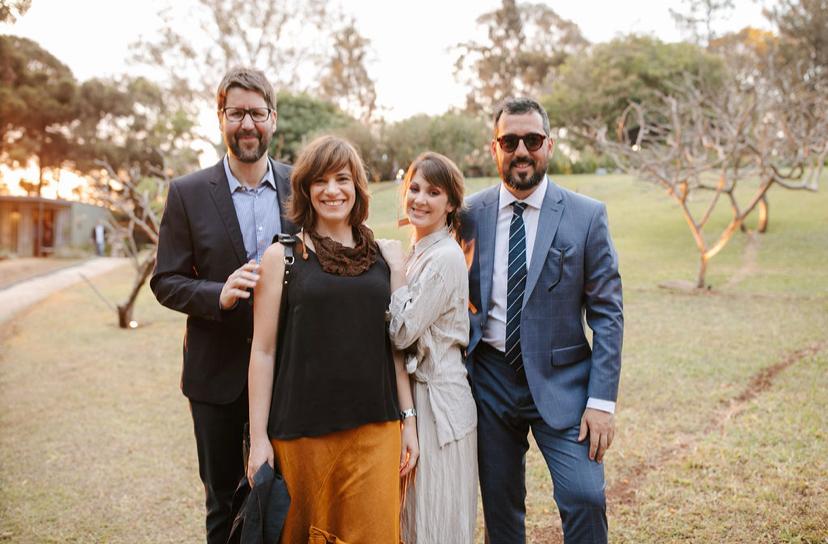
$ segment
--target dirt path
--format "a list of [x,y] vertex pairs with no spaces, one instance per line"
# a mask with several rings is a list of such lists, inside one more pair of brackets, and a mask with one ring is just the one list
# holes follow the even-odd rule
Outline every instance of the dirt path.
[[64,268],[73,267],[87,259],[40,258],[17,258],[0,260],[0,290],[10,287],[15,284],[48,274]]
[[655,454],[648,462],[634,466],[625,474],[621,476],[613,486],[608,489],[607,494],[608,503],[634,504],[638,488],[645,480],[647,475],[660,466],[682,456],[694,444],[714,432],[724,432],[728,423],[746,409],[749,402],[771,387],[775,378],[784,370],[803,359],[821,352],[828,348],[828,344],[817,342],[789,353],[780,361],[762,369],[754,374],[740,393],[728,400],[723,401],[719,409],[713,412],[707,424],[700,433],[681,436],[675,441]]
[[[719,408],[712,412],[710,419],[700,433],[680,435],[675,441],[658,451],[646,462],[632,467],[619,476],[615,483],[606,491],[608,504],[622,504],[631,505],[636,502],[638,489],[652,471],[665,464],[681,458],[699,441],[713,432],[724,432],[727,425],[745,409],[750,401],[771,388],[774,380],[781,372],[805,358],[819,353],[828,348],[828,343],[815,343],[789,353],[776,363],[760,370],[752,376],[743,390],[729,400],[723,401]],[[562,539],[559,519],[553,519],[549,526],[539,527],[529,532],[529,541],[538,544],[562,544]]]
[[9,287],[0,290],[0,324],[5,323],[18,312],[40,301],[53,293],[82,281],[84,276],[88,278],[94,277],[125,265],[128,261],[123,258],[110,258],[102,257],[89,260],[75,266],[59,270],[30,280],[17,283]]

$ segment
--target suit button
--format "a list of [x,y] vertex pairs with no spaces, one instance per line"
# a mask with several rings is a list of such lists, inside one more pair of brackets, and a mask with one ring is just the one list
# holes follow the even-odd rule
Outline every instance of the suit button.
[[252,337],[248,337],[247,339],[246,337],[246,342],[249,344],[253,343],[252,342]]

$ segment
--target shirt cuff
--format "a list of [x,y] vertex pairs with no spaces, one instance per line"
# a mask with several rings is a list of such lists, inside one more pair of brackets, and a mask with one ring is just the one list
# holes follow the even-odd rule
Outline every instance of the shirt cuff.
[[388,330],[391,341],[396,349],[403,349],[404,346],[399,345],[397,338],[404,325],[403,311],[411,299],[410,289],[406,284],[396,289],[391,295],[389,307],[387,312]]
[[614,414],[616,406],[616,402],[589,397],[586,407]]

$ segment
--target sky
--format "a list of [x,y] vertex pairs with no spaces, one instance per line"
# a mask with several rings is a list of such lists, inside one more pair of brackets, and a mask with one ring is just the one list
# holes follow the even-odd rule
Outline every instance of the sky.
[[[453,64],[457,55],[450,49],[460,42],[482,37],[484,31],[474,22],[479,15],[497,8],[500,0],[335,0],[346,14],[352,14],[361,33],[371,41],[371,56],[368,69],[376,84],[379,110],[387,120],[396,121],[418,113],[437,114],[464,103],[465,91],[453,74]],[[130,56],[130,45],[141,36],[150,35],[159,23],[157,15],[165,0],[33,0],[31,10],[13,26],[0,25],[0,32],[19,35],[35,40],[70,67],[79,81],[95,77],[115,76],[137,70],[125,60]],[[669,8],[682,9],[682,0],[628,0],[624,2],[588,0],[568,1],[547,1],[561,17],[575,21],[587,39],[593,42],[607,41],[618,35],[634,32],[651,34],[665,41],[679,41],[682,37],[669,14]],[[761,13],[763,4],[754,0],[735,0],[736,8],[719,30],[738,30],[748,25],[764,27],[769,26]]]

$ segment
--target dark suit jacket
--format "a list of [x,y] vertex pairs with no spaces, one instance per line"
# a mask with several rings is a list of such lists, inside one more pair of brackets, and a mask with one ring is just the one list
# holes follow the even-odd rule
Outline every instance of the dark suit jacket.
[[[150,282],[151,289],[161,305],[188,314],[184,347],[181,389],[190,400],[226,405],[239,397],[246,384],[253,328],[252,299],[240,300],[235,308],[226,311],[220,310],[219,297],[224,283],[230,274],[247,261],[243,240],[223,164],[220,160],[217,165],[177,179],[171,183],[160,228],[156,267]],[[290,190],[290,166],[271,160],[280,208],[284,212],[286,200]],[[283,233],[294,233],[296,228],[282,215],[281,226]]]
[[[528,271],[520,321],[520,336],[524,367],[533,399],[545,422],[557,430],[578,424],[589,397],[616,402],[620,375],[623,328],[622,289],[617,257],[608,228],[606,209],[602,203],[559,187],[550,180],[541,208],[531,262]],[[462,237],[467,244],[474,242],[474,254],[469,276],[470,302],[474,309],[470,313],[469,372],[474,373],[474,350],[482,337],[491,304],[495,240],[500,186],[498,185],[467,198],[467,209],[462,217]],[[592,345],[588,344],[583,317],[593,332]]]

